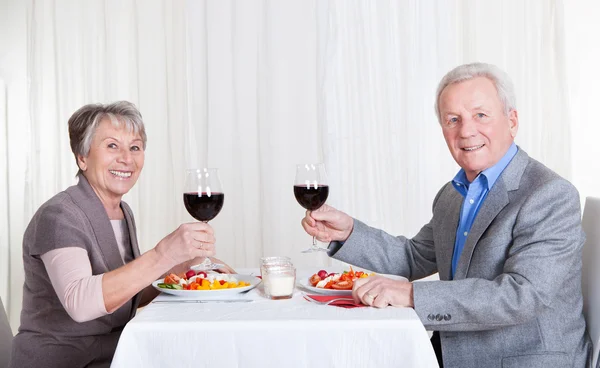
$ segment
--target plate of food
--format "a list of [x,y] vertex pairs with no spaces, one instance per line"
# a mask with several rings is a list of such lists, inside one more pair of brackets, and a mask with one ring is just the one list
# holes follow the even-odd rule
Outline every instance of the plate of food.
[[248,291],[256,287],[262,280],[252,275],[230,274],[223,274],[216,272],[208,271],[197,271],[191,270],[184,274],[170,274],[163,279],[156,280],[151,285],[161,292],[172,295],[191,297],[205,297],[220,296],[236,294]]
[[[300,279],[298,283],[301,287],[313,293],[328,295],[351,295],[354,282],[359,279],[371,277],[379,274],[361,270],[357,271],[353,270],[351,266],[349,270],[338,273],[334,272],[329,273],[325,270],[321,270],[314,274],[308,278]],[[405,277],[393,275],[381,274],[379,275],[397,280],[407,280]]]

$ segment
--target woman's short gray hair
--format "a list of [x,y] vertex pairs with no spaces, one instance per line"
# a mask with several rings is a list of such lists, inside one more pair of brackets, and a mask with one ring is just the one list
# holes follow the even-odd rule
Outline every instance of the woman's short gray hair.
[[508,116],[509,112],[516,109],[516,98],[513,84],[508,74],[496,66],[491,64],[481,63],[472,63],[458,66],[449,72],[443,77],[438,86],[436,95],[435,110],[438,120],[441,124],[441,119],[439,107],[439,99],[444,89],[448,86],[452,84],[458,83],[479,77],[485,77],[493,82],[499,97],[504,106],[504,113]]
[[[78,156],[88,157],[92,140],[98,126],[105,118],[109,119],[114,126],[119,127],[124,124],[128,131],[139,134],[143,142],[143,148],[145,151],[147,138],[144,125],[141,114],[133,103],[126,101],[119,101],[109,104],[89,104],[82,107],[75,112],[69,119],[68,124],[71,149],[75,157],[78,168]],[[80,168],[78,173],[81,173]]]

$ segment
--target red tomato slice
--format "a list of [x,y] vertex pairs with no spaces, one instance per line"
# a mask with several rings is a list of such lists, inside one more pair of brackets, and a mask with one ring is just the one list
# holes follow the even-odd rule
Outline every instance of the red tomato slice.
[[342,281],[339,281],[332,285],[331,286],[332,289],[343,290],[351,290],[353,286],[353,281],[351,280],[346,280]]
[[317,285],[317,283],[321,281],[321,278],[316,274],[315,274],[310,278],[310,282],[313,287]]
[[345,274],[344,274],[340,276],[339,281],[350,281],[354,278],[348,273],[347,273]]

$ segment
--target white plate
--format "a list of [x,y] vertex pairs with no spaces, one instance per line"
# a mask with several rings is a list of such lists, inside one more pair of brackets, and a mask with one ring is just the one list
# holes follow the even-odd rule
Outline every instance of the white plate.
[[[326,295],[345,295],[349,296],[352,294],[352,290],[340,290],[319,288],[311,286],[310,281],[309,283],[309,278],[304,278],[297,282],[301,287],[313,293],[321,294]],[[401,276],[384,274],[377,274],[377,275],[389,278],[396,280],[408,281],[406,277]]]
[[248,291],[256,287],[261,281],[259,278],[251,275],[246,275],[234,274],[230,276],[235,277],[238,281],[242,281],[250,283],[250,286],[227,289],[205,290],[181,290],[160,288],[156,285],[163,282],[164,279],[160,279],[153,282],[152,286],[161,292],[172,295],[179,296],[203,298],[207,297],[231,295]]

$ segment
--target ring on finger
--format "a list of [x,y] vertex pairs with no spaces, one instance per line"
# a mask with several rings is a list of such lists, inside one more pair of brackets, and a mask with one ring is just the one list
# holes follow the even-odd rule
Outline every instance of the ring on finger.
[[368,293],[367,292],[364,296],[364,301],[368,303],[369,304],[370,304],[374,301],[375,297],[372,295]]

